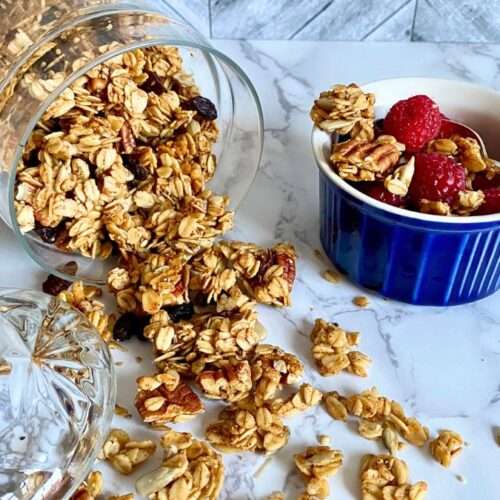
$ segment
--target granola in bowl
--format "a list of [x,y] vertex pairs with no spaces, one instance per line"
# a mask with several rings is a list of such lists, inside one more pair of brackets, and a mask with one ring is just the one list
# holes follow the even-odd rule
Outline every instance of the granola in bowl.
[[384,118],[375,119],[376,95],[364,91],[355,84],[333,86],[330,90],[321,93],[311,109],[310,115],[316,127],[332,135],[331,153],[329,160],[332,168],[341,178],[372,198],[387,204],[425,213],[448,216],[452,215],[461,216],[494,214],[500,212],[500,170],[498,162],[488,157],[481,139],[472,129],[450,120],[441,113],[437,103],[425,95],[418,95],[395,102]]

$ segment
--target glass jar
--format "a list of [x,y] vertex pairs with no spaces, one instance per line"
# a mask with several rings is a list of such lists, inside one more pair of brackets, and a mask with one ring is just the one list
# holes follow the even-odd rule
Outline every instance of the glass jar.
[[108,347],[95,329],[83,315],[65,302],[39,292],[0,288],[0,498],[7,500],[56,499],[66,498],[85,479],[108,432],[114,411],[116,387],[114,368]]
[[[133,49],[159,45],[176,46],[181,53],[186,71],[191,73],[203,96],[208,98],[217,106],[220,135],[214,149],[217,160],[216,174],[207,187],[215,193],[230,196],[233,209],[237,207],[249,189],[259,166],[263,143],[263,122],[259,99],[252,84],[244,73],[231,59],[212,47],[206,39],[186,22],[167,2],[152,1],[93,0],[13,0],[4,2],[0,7],[0,31],[3,35],[0,63],[0,129],[3,141],[0,147],[0,216],[14,232],[28,254],[47,271],[65,279],[82,279],[93,284],[102,285],[110,265],[109,260],[90,259],[77,254],[60,251],[54,245],[45,243],[34,231],[23,234],[16,220],[15,205],[16,169],[24,148],[35,126],[49,106],[65,88],[98,64]],[[65,264],[75,261],[79,264],[76,276],[69,276],[64,271]]]

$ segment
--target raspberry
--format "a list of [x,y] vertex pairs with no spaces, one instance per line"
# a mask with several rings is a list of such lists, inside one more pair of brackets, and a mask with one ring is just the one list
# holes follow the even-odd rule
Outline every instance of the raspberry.
[[459,191],[465,190],[465,179],[466,181],[465,169],[453,159],[438,153],[420,153],[415,156],[415,172],[409,190],[410,200],[415,203],[422,199],[426,199],[432,201],[440,201],[450,203],[454,200]]
[[491,188],[500,187],[500,175],[495,175],[492,179],[487,178],[485,174],[481,173],[477,173],[475,177],[473,183],[473,188],[476,189],[485,190]]
[[384,132],[394,136],[397,140],[405,144],[407,152],[416,152],[420,150],[431,140],[437,137],[441,128],[442,118],[438,105],[428,97],[424,95],[417,95],[406,100],[402,100],[393,105],[389,111],[384,121]]
[[482,215],[500,213],[500,187],[497,187],[484,190],[485,199],[483,203],[475,213],[478,215]]
[[405,199],[402,197],[391,193],[381,184],[374,183],[364,190],[365,194],[375,199],[393,206],[402,207],[405,203]]

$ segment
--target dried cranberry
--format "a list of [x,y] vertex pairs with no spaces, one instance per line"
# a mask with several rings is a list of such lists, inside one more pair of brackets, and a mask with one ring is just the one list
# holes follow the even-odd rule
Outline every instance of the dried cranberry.
[[192,303],[183,304],[171,306],[167,306],[164,308],[168,313],[170,318],[174,323],[178,322],[182,320],[187,320],[191,319],[195,312],[194,307]]
[[196,96],[186,102],[186,108],[188,109],[195,110],[199,115],[208,120],[215,120],[217,117],[217,110],[214,104],[208,99],[204,97],[200,96]]
[[143,333],[145,328],[149,322],[149,318],[146,316],[139,316],[131,312],[127,312],[120,317],[116,322],[113,329],[113,338],[118,341],[125,341],[131,339],[134,335],[141,340],[146,340]]
[[47,278],[42,285],[42,290],[46,293],[51,295],[56,296],[61,292],[69,288],[71,284],[69,281],[65,280],[54,275],[50,274]]
[[133,154],[123,154],[122,157],[124,165],[134,176],[135,180],[140,181],[146,180],[149,175],[148,169],[144,167],[139,164],[137,159],[137,155]]

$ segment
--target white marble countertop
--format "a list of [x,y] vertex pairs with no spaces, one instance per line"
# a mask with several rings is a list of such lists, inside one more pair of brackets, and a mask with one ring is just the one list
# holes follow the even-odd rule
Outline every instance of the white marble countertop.
[[[314,256],[314,249],[319,248],[317,176],[310,153],[308,110],[315,95],[334,82],[362,82],[396,76],[433,76],[470,79],[500,88],[500,47],[409,44],[371,44],[311,42],[241,42],[219,41],[216,45],[241,64],[255,84],[262,100],[266,120],[265,151],[261,170],[249,195],[238,213],[233,237],[268,244],[280,240],[288,240],[295,244],[299,255],[297,280],[291,308],[282,310],[260,307],[261,319],[269,333],[267,340],[299,355],[306,365],[305,380],[324,390],[357,391],[376,385],[382,393],[402,403],[409,413],[417,417],[434,432],[443,427],[461,432],[470,445],[447,471],[430,458],[428,451],[409,446],[401,452],[401,457],[408,462],[413,480],[426,480],[429,484],[429,500],[500,499],[499,477],[500,449],[493,439],[493,428],[500,425],[500,294],[468,306],[449,308],[414,307],[390,301],[358,289],[350,283],[331,284],[319,276],[329,263]],[[255,476],[265,457],[253,454],[225,455],[226,478],[221,500],[262,499],[274,490],[284,490],[292,500],[303,485],[293,466],[293,454],[314,443],[319,433],[331,436],[333,446],[343,450],[345,457],[344,467],[331,481],[331,498],[342,499],[359,498],[358,466],[363,453],[384,452],[380,444],[360,438],[353,427],[331,419],[321,407],[286,420],[292,431],[288,445],[274,456],[270,464]],[[348,328],[361,331],[361,350],[374,359],[368,380],[348,375],[326,378],[320,376],[312,364],[308,334],[316,316],[335,321]],[[156,434],[138,421],[131,398],[135,391],[135,378],[148,369],[134,360],[136,354],[150,360],[149,345],[130,342],[128,353],[113,352],[116,361],[127,361],[118,367],[119,387],[118,403],[130,409],[134,416],[132,420],[115,417],[114,425],[130,429],[135,437],[142,438]],[[0,286],[39,287],[44,274],[23,253],[6,227],[0,224]],[[106,474],[105,489],[118,493],[132,492],[135,477],[159,464],[160,456],[128,479],[114,475],[105,463],[99,466]],[[207,422],[214,418],[222,404],[212,402],[203,416],[178,428],[191,430],[201,437]],[[359,293],[368,295],[371,303],[364,310],[353,306],[350,300]],[[458,473],[466,479],[465,483],[456,479]]]

